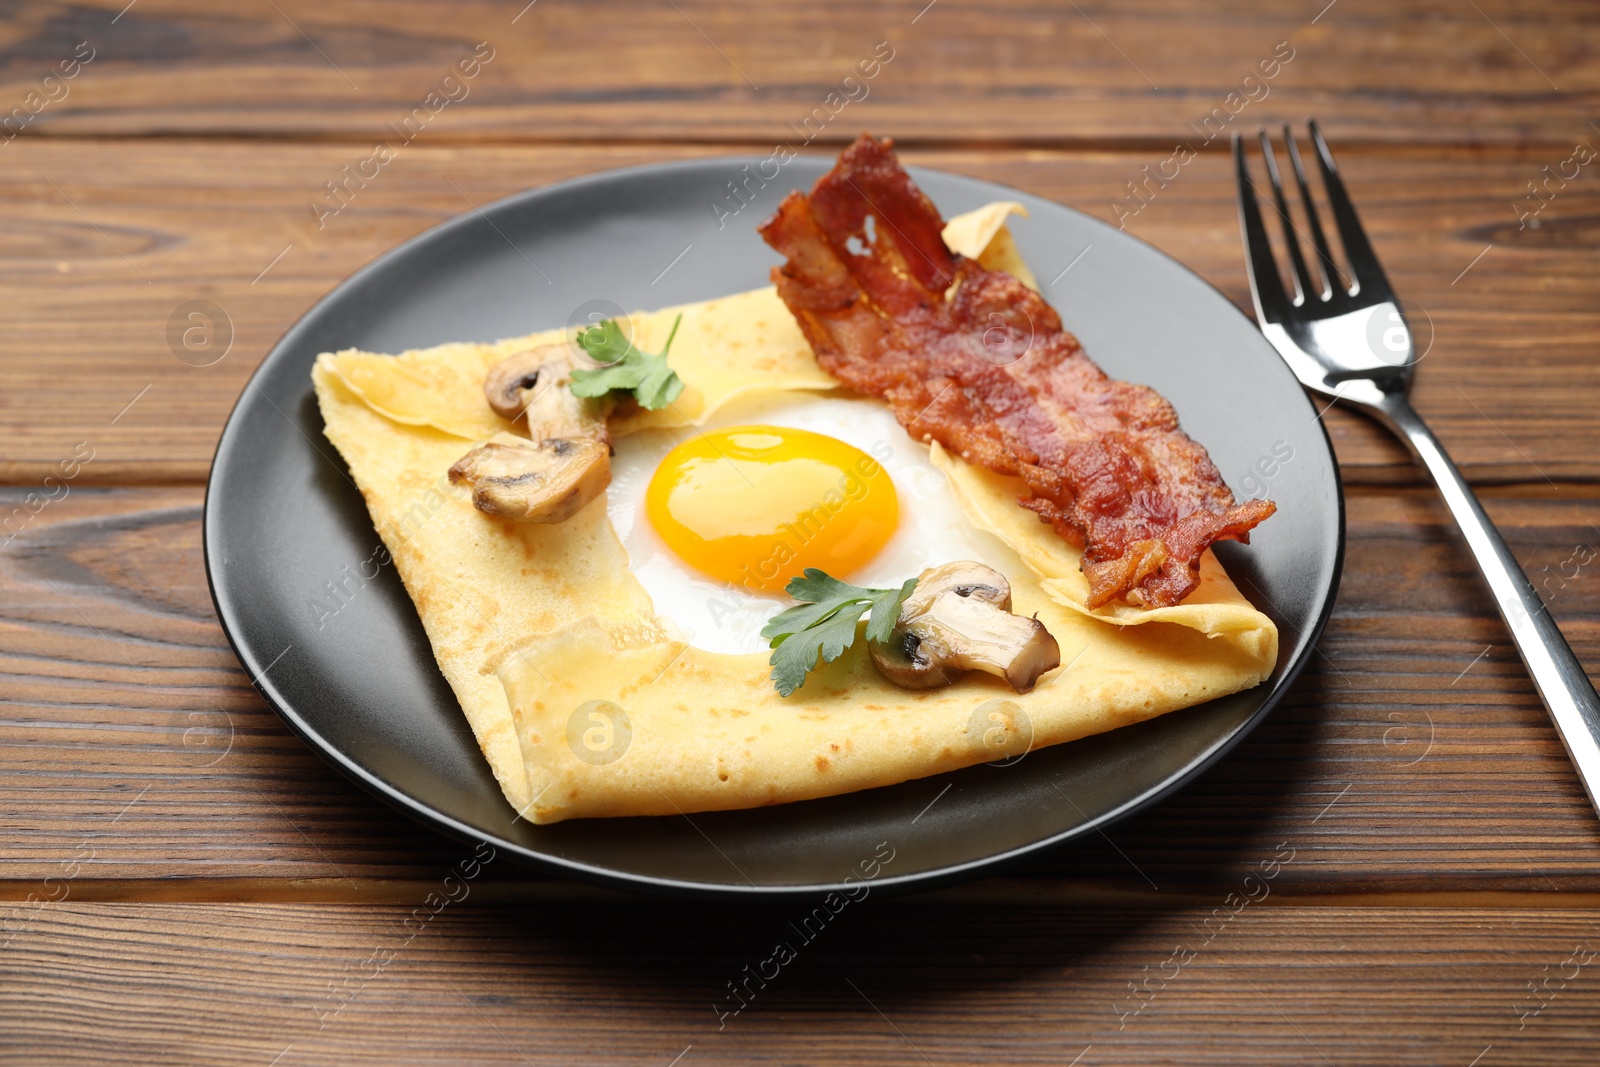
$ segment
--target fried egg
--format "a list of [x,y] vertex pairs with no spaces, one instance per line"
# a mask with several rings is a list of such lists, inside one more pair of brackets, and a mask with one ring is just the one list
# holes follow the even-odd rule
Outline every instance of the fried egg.
[[807,430],[768,425],[747,425],[701,433],[675,446],[659,464],[645,494],[646,514],[652,527],[680,559],[709,577],[764,592],[781,592],[791,576],[813,566],[836,576],[854,574],[874,558],[896,531],[899,519],[897,491],[879,463],[865,452],[834,437]]
[[970,525],[944,474],[930,463],[927,446],[912,440],[884,404],[875,400],[794,391],[733,401],[701,427],[644,430],[616,440],[607,499],[608,514],[626,549],[632,571],[652,599],[656,613],[676,626],[695,647],[712,652],[750,654],[769,647],[759,632],[772,615],[793,603],[782,589],[806,567],[818,567],[836,578],[869,587],[895,587],[933,565],[960,559],[978,560],[1014,576],[1024,567],[1017,555],[997,538]]

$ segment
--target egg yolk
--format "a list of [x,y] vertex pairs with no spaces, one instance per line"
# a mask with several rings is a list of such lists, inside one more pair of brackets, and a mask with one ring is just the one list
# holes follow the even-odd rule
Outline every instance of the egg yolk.
[[661,461],[646,491],[646,513],[654,529],[683,561],[710,577],[760,591],[777,592],[807,567],[818,567],[834,577],[845,578],[871,560],[893,534],[898,524],[898,498],[891,478],[871,456],[837,439],[805,430],[767,426],[741,426],[701,434],[678,445]]

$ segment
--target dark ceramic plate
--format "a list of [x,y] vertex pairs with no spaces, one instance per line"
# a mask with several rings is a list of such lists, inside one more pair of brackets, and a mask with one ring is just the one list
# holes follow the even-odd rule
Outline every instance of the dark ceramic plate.
[[391,352],[450,341],[489,341],[567,323],[581,306],[597,300],[635,309],[698,300],[763,286],[776,259],[754,230],[789,188],[810,186],[832,160],[800,157],[741,209],[723,195],[749,159],[719,159],[608,172],[517,195],[449,220],[381,257],[340,285],[291,328],[261,365],[230,417],[215,457],[205,509],[205,557],[218,615],[243,665],[290,727],[341,771],[409,816],[466,841],[484,840],[549,872],[640,889],[711,895],[811,893],[838,885],[887,841],[895,851],[875,886],[923,886],[963,877],[1093,831],[1177,791],[1240,740],[1279,700],[1306,660],[1330,610],[1342,559],[1343,515],[1339,480],[1322,424],[1297,382],[1248,319],[1203,280],[1153,248],[1077,211],[1002,186],[945,173],[917,169],[914,176],[947,217],[999,198],[1022,201],[1032,217],[1013,221],[1017,242],[1067,325],[1109,374],[1153,386],[1175,403],[1186,430],[1205,445],[1237,494],[1266,490],[1280,507],[1248,546],[1221,545],[1221,555],[1242,590],[1280,625],[1282,652],[1272,679],[1255,689],[1115,732],[1031,753],[1010,767],[987,766],[850,795],[756,810],[680,817],[574,821],[542,828],[514,819],[445,681],[398,576],[388,566],[329,618],[309,605],[375,553],[378,537],[338,455],[325,439],[308,375],[317,353],[349,347]]

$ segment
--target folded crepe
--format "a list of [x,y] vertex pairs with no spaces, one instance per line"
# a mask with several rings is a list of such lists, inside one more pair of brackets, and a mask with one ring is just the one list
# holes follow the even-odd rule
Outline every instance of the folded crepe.
[[[1016,614],[1036,615],[1061,646],[1062,665],[1023,695],[988,674],[970,673],[944,689],[910,691],[882,679],[859,641],[787,699],[774,691],[765,652],[736,655],[696,649],[656,614],[599,499],[560,525],[518,524],[480,513],[445,473],[474,443],[513,428],[487,408],[481,388],[489,368],[511,354],[564,339],[553,330],[489,344],[450,344],[388,356],[351,350],[319,357],[312,374],[328,437],[344,458],[419,614],[438,660],[509,803],[524,817],[541,824],[576,817],[668,814],[752,807],[850,792],[992,761],[1134,723],[1256,685],[1270,674],[1277,657],[1277,630],[1237,591],[1214,556],[1204,558],[1201,586],[1179,606],[1144,610],[1118,604],[1090,610],[1078,552],[1018,505],[1019,486],[932,446],[931,455],[973,526],[993,534],[1016,554],[1006,571]],[[683,318],[668,361],[686,385],[674,406],[613,420],[612,434],[702,423],[732,399],[765,391],[835,389],[771,287],[630,317],[637,345],[658,351],[679,313]],[[1001,202],[950,220],[944,235],[952,249],[1035,285],[1004,223],[1021,206]]]

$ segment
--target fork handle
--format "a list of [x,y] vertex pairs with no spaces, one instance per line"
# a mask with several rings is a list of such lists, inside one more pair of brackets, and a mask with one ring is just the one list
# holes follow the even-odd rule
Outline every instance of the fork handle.
[[1600,812],[1600,697],[1526,575],[1457,468],[1439,442],[1402,394],[1388,393],[1375,412],[1402,439],[1433,476],[1488,583],[1501,614],[1568,751],[1591,802]]

